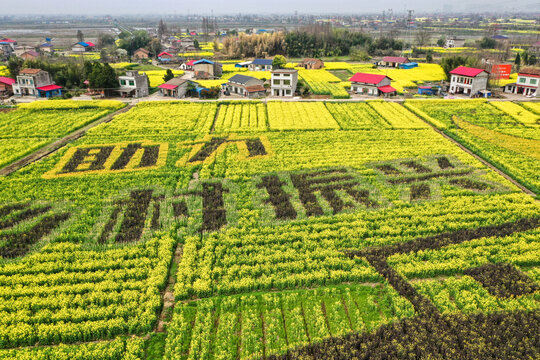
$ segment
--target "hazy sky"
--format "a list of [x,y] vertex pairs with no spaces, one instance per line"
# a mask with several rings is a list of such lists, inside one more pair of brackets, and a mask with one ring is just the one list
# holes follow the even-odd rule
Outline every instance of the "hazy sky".
[[190,13],[209,14],[212,9],[215,14],[248,13],[292,13],[296,10],[301,13],[333,13],[356,14],[377,12],[391,8],[396,12],[404,12],[405,8],[414,9],[418,13],[429,11],[441,11],[446,4],[452,11],[469,11],[473,12],[496,11],[529,11],[533,8],[538,12],[540,1],[534,0],[516,0],[512,1],[502,0],[412,0],[405,1],[389,0],[370,1],[366,0],[271,0],[267,1],[259,0],[201,0],[197,1],[175,0],[94,0],[90,1],[76,0],[3,0],[2,13],[7,14],[129,14],[185,14]]

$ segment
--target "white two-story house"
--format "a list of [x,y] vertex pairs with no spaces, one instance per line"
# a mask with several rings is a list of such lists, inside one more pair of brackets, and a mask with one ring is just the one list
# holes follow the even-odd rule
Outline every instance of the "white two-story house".
[[271,96],[278,96],[291,97],[295,94],[298,81],[298,70],[288,69],[278,69],[271,72]]
[[149,95],[149,83],[148,78],[146,74],[139,74],[139,72],[134,70],[126,71],[126,75],[119,77],[120,88],[118,90],[122,96],[139,98]]
[[470,96],[473,96],[487,90],[489,74],[486,70],[482,69],[460,66],[450,72],[451,77],[449,91],[452,94],[462,94]]
[[516,83],[507,84],[504,88],[504,92],[518,94],[522,94],[525,96],[531,96],[540,97],[540,94],[538,90],[540,81],[540,68],[525,67],[518,73],[518,77]]

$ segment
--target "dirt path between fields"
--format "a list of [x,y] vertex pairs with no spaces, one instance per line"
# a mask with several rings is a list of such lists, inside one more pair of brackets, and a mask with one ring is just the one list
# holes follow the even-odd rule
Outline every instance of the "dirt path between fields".
[[0,176],[6,176],[46,156],[47,156],[84,135],[90,129],[100,124],[109,122],[117,115],[126,112],[131,109],[134,105],[127,105],[127,106],[115,112],[109,114],[59,139],[16,161],[1,169],[0,170]]
[[455,144],[461,149],[474,157],[488,167],[496,172],[507,180],[509,181],[525,193],[536,198],[536,194],[521,184],[489,162],[483,158],[476,154],[460,143],[456,140],[446,134],[442,131],[423,119],[424,118],[417,116],[432,128],[438,133]]
[[173,265],[177,265],[180,263],[183,253],[183,248],[182,244],[178,244],[175,250],[173,261],[168,278],[168,282],[167,286],[163,295],[163,305],[161,313],[159,317],[155,332],[164,332],[167,325],[172,316],[172,311],[174,308],[175,303],[174,290],[174,286],[176,282],[175,278],[175,274],[171,273],[177,268]]

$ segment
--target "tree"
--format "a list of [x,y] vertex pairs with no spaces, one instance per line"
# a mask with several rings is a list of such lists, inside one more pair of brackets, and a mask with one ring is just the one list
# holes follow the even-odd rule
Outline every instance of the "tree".
[[9,70],[10,74],[13,78],[17,78],[15,77],[18,76],[24,62],[23,60],[17,57],[12,55],[9,59],[8,62],[7,67]]
[[441,37],[441,39],[440,37],[437,41],[437,46],[442,47],[444,46],[446,41],[445,40],[445,39]]
[[284,67],[287,63],[287,61],[285,57],[281,55],[276,55],[273,60],[272,63],[273,68],[276,69],[280,69]]
[[148,46],[148,48],[150,52],[150,56],[153,57],[157,57],[157,56],[162,50],[162,46],[161,41],[157,38],[152,38]]
[[77,33],[77,38],[78,42],[84,42],[84,35],[82,31],[80,30],[78,30]]
[[93,63],[92,66],[92,72],[91,72],[88,80],[91,88],[96,89],[102,89],[106,94],[119,87],[118,78],[116,73],[114,69],[107,63],[102,65],[99,63]]
[[431,49],[427,51],[426,56],[426,62],[430,63],[433,62],[433,52]]
[[164,19],[160,19],[160,21],[158,27],[158,38],[161,39],[163,35],[167,34],[168,30],[166,25],[163,20]]
[[364,48],[360,47],[354,47],[349,51],[351,60],[358,61],[362,61],[366,62],[370,60],[371,58],[368,53]]
[[194,39],[194,47],[199,50],[200,49],[200,45],[198,40],[196,39]]
[[101,33],[98,35],[97,44],[98,48],[102,48],[115,45],[115,38],[113,35],[105,33]]
[[478,66],[478,59],[473,57],[467,56],[456,55],[454,56],[445,57],[441,59],[441,66],[445,72],[448,78],[450,78],[449,73],[451,71],[459,66],[463,66],[476,67]]
[[172,71],[171,69],[167,69],[166,72],[166,73],[163,78],[164,81],[166,82],[174,78],[175,76]]
[[147,32],[143,30],[139,30],[127,35],[122,35],[125,33],[121,33],[119,36],[121,40],[120,41],[119,47],[126,50],[130,56],[134,51],[140,48],[145,47],[150,43],[150,38]]
[[514,62],[518,70],[520,69],[521,62],[521,58],[520,53],[517,53]]
[[528,57],[528,59],[527,64],[530,65],[535,65],[537,61],[536,55],[533,53],[531,53]]
[[419,46],[425,46],[429,45],[431,36],[430,32],[426,29],[421,28],[415,35],[416,44]]
[[496,40],[487,37],[483,37],[480,41],[479,44],[480,48],[485,49],[494,49],[496,45]]

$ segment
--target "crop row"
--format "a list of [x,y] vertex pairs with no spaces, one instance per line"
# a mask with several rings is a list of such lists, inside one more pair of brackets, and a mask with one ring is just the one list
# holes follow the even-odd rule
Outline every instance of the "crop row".
[[391,287],[358,285],[345,286],[276,293],[254,294],[207,299],[191,303],[182,303],[176,307],[172,322],[168,329],[168,336],[165,356],[169,359],[247,359],[283,353],[289,349],[320,341],[331,336],[339,336],[354,332],[369,332],[388,322],[413,315],[414,311],[410,303],[400,297]]
[[[159,293],[164,287],[172,252],[173,240],[167,237],[152,239],[134,248],[125,248],[125,251],[117,250],[77,251],[77,260],[85,265],[86,269],[75,266],[70,272],[71,263],[62,258],[73,256],[66,247],[66,252],[56,251],[50,253],[57,257],[54,262],[49,259],[48,263],[55,266],[60,272],[48,275],[37,275],[33,278],[14,271],[7,276],[8,265],[3,270],[6,275],[2,276],[3,286],[1,291],[0,328],[0,344],[2,348],[33,345],[37,342],[44,344],[69,343],[79,341],[86,341],[110,338],[120,334],[130,334],[146,332],[151,330],[156,320],[156,314],[161,306],[161,297]],[[12,267],[24,267],[27,272],[41,266],[40,259],[47,260],[46,255],[37,253],[34,257],[25,258],[22,264],[13,264]],[[95,257],[99,254],[115,263],[109,265],[108,271],[95,272],[91,265],[95,268],[107,269],[107,262]],[[124,254],[130,259],[137,247],[140,251],[140,255],[132,260],[125,259]]]

